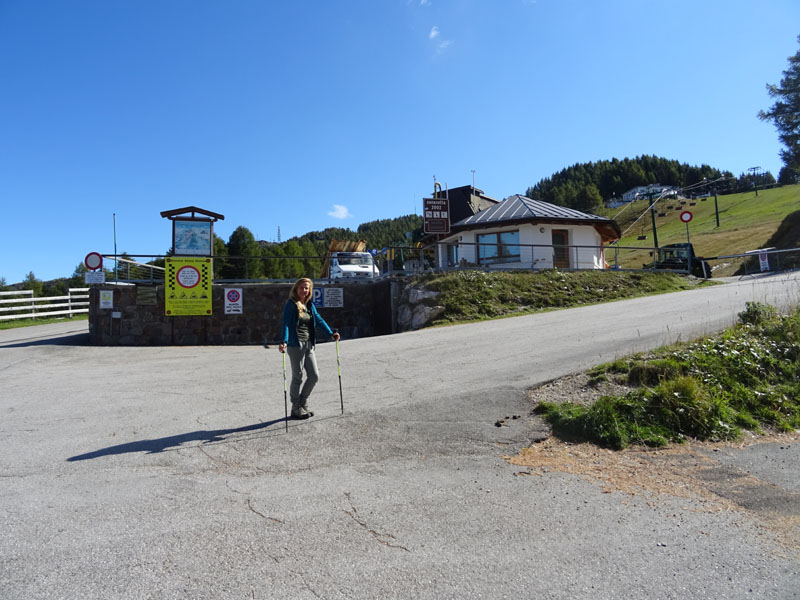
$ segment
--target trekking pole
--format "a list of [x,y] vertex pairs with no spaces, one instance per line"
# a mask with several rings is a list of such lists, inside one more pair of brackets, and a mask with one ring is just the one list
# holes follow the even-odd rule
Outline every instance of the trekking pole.
[[283,382],[284,394],[285,416],[285,425],[286,431],[288,434],[288,405],[287,396],[286,373],[286,353],[282,351],[283,365]]
[[344,414],[343,397],[342,389],[341,370],[340,358],[339,349],[339,343],[338,338],[335,342],[336,346],[337,366],[339,382],[340,396],[341,410],[341,414]]

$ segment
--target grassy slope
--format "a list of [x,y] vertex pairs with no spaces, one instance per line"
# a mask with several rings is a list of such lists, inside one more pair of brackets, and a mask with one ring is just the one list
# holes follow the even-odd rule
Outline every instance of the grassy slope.
[[[708,257],[735,254],[767,246],[776,231],[789,216],[800,209],[800,184],[758,191],[758,197],[752,192],[718,197],[720,228],[716,227],[714,198],[697,199],[694,206],[680,204],[676,201],[660,200],[657,212],[667,213],[665,217],[657,217],[656,222],[659,245],[686,242],[686,226],[678,217],[683,210],[692,211],[693,218],[689,225],[690,239],[698,255]],[[620,253],[622,268],[640,268],[642,264],[651,260],[649,254],[653,242],[651,219],[649,213],[630,228],[632,221],[648,208],[647,201],[639,201],[626,207],[597,211],[602,216],[615,217],[624,233],[618,246],[637,247],[642,250]],[[795,230],[793,235],[789,234],[782,241],[787,248],[800,246],[800,230]],[[738,265],[721,266],[712,262],[712,266],[719,266],[714,272],[715,276],[732,275]],[[636,240],[643,231],[649,236],[646,241]],[[666,206],[674,206],[671,211]]]
[[633,272],[603,270],[568,272],[554,270],[507,272],[487,272],[469,270],[442,274],[429,274],[416,277],[413,282],[441,294],[425,303],[444,306],[444,312],[434,324],[449,324],[519,315],[547,309],[564,308],[683,290],[710,283],[670,273]]

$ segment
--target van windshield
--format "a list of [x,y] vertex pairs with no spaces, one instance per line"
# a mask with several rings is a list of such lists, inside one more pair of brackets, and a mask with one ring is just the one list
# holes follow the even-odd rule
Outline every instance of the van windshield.
[[337,254],[338,263],[341,265],[365,265],[369,266],[372,265],[372,258],[370,254],[342,253]]
[[664,261],[675,260],[684,260],[688,259],[688,250],[684,248],[680,248],[664,249],[663,248],[659,250],[661,255],[660,260]]

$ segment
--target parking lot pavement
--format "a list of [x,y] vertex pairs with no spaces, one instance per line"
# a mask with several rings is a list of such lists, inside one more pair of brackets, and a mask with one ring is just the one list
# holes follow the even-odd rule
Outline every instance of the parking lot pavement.
[[[717,328],[749,299],[775,293],[749,283],[707,293],[664,296],[497,321],[340,343],[345,413],[341,414],[334,345],[321,343],[317,351],[322,378],[310,401],[317,415],[309,421],[285,423],[281,360],[277,350],[257,347],[177,347],[112,348],[81,345],[79,331],[59,331],[53,344],[37,331],[14,340],[0,336],[0,593],[3,598],[623,598],[795,598],[800,585],[797,550],[765,523],[765,513],[736,500],[654,491],[631,494],[596,480],[550,469],[528,475],[505,459],[547,433],[542,423],[532,416],[525,390],[532,385],[635,349]],[[758,478],[791,506],[796,506],[797,452],[776,441],[748,448],[719,451],[720,470],[709,476],[709,490],[730,489],[736,477]],[[787,518],[784,526],[798,528],[797,519]]]

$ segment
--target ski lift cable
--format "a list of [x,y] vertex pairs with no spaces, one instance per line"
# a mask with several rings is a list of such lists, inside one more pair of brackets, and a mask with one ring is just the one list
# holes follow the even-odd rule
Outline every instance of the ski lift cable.
[[[655,207],[657,203],[665,197],[666,190],[661,192],[661,193],[622,233],[622,237],[636,225],[646,214],[651,208]],[[723,176],[711,181],[704,180],[676,190],[675,191],[676,193],[680,193],[694,189],[701,186],[717,183],[724,180],[733,179],[733,178]],[[614,218],[614,219],[623,212],[621,210]]]

